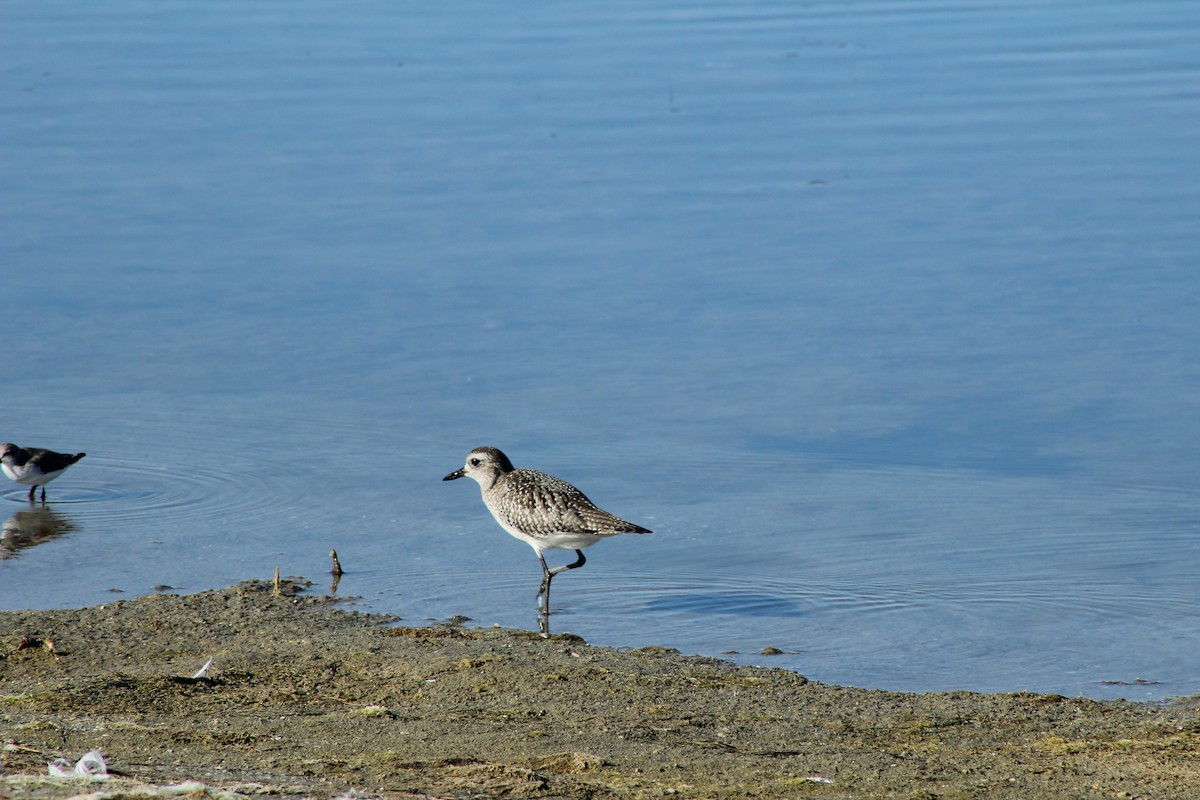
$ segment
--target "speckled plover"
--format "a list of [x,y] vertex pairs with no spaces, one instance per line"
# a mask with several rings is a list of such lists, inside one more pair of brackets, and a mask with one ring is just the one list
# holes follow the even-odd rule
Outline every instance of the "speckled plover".
[[[581,550],[611,536],[628,533],[646,534],[652,531],[621,519],[598,508],[577,488],[553,476],[527,468],[515,469],[504,453],[494,447],[479,447],[470,452],[463,467],[445,476],[445,481],[469,476],[479,484],[485,504],[500,526],[513,536],[530,545],[538,556],[543,572],[543,578],[537,595],[542,613],[548,614],[550,583],[555,574],[582,566],[587,562]],[[574,549],[578,557],[573,563],[550,569],[542,555],[545,549]]]
[[28,497],[32,503],[38,486],[42,487],[42,501],[45,501],[46,494],[45,485],[58,477],[69,467],[84,457],[86,453],[64,454],[41,448],[23,448],[11,443],[0,444],[0,466],[7,477],[18,483],[31,486]]

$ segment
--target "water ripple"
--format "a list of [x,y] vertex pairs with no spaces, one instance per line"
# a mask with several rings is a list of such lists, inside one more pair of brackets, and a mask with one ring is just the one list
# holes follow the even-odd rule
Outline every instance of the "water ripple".
[[[267,515],[283,506],[292,497],[283,478],[263,472],[250,464],[227,460],[218,466],[194,462],[183,468],[133,459],[107,456],[89,456],[87,464],[95,470],[78,470],[51,484],[48,505],[82,521],[131,522],[152,518],[162,520],[202,519],[206,520],[243,519]],[[3,499],[17,504],[25,504],[24,489],[3,493]]]

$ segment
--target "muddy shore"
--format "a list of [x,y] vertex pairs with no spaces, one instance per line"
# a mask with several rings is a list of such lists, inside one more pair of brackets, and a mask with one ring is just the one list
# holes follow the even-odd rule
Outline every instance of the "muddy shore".
[[[823,685],[783,670],[749,667],[652,648],[627,651],[589,646],[578,637],[453,626],[404,627],[389,617],[356,613],[342,603],[289,589],[277,597],[268,583],[252,582],[184,597],[162,593],[79,610],[0,612],[0,798],[270,797],[671,798],[1180,798],[1200,798],[1200,710],[1195,699],[1155,706],[1030,694],[898,693]],[[115,777],[103,782],[47,778],[47,763],[60,756],[73,762],[91,749],[100,749]],[[208,677],[190,678],[212,656]]]

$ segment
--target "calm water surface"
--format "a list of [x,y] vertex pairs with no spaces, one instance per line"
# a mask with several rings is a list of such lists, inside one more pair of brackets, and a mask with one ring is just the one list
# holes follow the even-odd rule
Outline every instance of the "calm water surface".
[[603,507],[656,531],[605,543],[556,585],[554,628],[618,647],[655,644],[790,668],[822,681],[905,690],[1032,690],[1148,700],[1200,691],[1200,368],[1200,159],[1200,58],[1195,47],[1200,5],[1175,2],[916,2],[568,4],[245,3],[49,2],[0,11],[0,286],[3,292],[0,440],[90,454],[50,488],[47,510],[30,509],[21,486],[0,485],[0,608],[65,607],[136,596],[163,584],[192,592],[281,571],[325,583],[331,547],[348,570],[338,593],[416,623],[462,613],[481,625],[534,626],[537,560],[490,521],[473,484],[439,482],[482,443],[579,485]]

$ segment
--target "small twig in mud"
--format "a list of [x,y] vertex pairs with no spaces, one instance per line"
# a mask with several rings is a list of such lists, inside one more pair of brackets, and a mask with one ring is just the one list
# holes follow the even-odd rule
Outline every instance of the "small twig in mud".
[[280,570],[278,565],[275,570],[273,595],[277,597],[282,596]]

